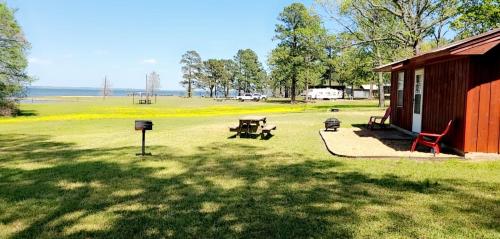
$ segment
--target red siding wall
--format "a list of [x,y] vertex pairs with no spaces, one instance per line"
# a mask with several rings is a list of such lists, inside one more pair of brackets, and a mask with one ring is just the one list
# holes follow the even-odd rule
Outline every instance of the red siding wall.
[[460,57],[455,59],[436,61],[422,65],[414,65],[410,64],[403,68],[405,72],[404,101],[403,107],[396,107],[397,93],[397,74],[402,70],[392,72],[391,83],[391,102],[393,109],[391,123],[409,131],[412,131],[413,105],[413,98],[414,78],[415,70],[424,68],[424,90],[422,116],[422,131],[439,133],[443,131],[449,120],[454,119],[453,128],[443,140],[448,145],[463,151],[464,145],[465,109],[467,84],[469,73],[469,57]]
[[500,153],[500,56],[500,47],[496,47],[484,56],[475,56],[471,58],[471,66],[470,79],[468,83],[467,104],[467,112],[465,138],[465,152],[477,152]]
[[[410,67],[406,67],[400,70],[392,72],[391,77],[391,111],[391,123],[400,127],[407,130],[411,131],[412,125],[413,96],[414,78],[414,69]],[[396,107],[397,99],[397,94],[398,72],[404,71],[405,74],[403,103],[403,107]]]
[[450,146],[463,151],[464,147],[465,111],[467,85],[469,70],[469,58],[466,57],[453,60],[433,63],[425,65],[424,88],[422,123],[422,131],[427,132],[439,133],[443,131],[450,119],[454,121],[450,132],[443,138],[443,142]]

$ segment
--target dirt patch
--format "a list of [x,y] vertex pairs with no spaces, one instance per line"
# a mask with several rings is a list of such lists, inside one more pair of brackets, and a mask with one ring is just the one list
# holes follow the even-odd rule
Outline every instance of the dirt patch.
[[429,148],[422,147],[415,152],[410,152],[411,143],[412,137],[396,130],[378,131],[371,131],[359,128],[341,128],[336,132],[320,130],[320,134],[324,141],[328,150],[333,154],[339,156],[357,158],[400,158],[423,159],[435,159],[458,158],[463,158],[459,156],[449,153],[441,153],[437,155],[432,154]]

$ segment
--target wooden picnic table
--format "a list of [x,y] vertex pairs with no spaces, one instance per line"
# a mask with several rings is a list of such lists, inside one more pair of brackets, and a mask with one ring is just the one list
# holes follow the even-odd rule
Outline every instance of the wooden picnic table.
[[264,116],[244,116],[239,119],[239,125],[237,135],[239,135],[243,132],[248,133],[250,133],[252,129],[252,126],[256,126],[257,128],[258,129],[261,124],[260,123],[260,122],[264,123],[261,125],[265,125],[266,123],[266,117]]

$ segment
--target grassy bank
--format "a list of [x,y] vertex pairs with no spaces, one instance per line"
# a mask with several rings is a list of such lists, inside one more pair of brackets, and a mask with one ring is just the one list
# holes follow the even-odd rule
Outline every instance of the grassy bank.
[[[336,115],[342,122],[342,127],[365,122],[370,114],[383,114],[374,101],[343,101],[290,105],[280,101],[271,101],[266,103],[225,101],[221,102],[205,99],[160,98],[158,104],[148,106],[132,105],[130,99],[117,97],[105,100],[93,98],[66,98],[50,103],[21,105],[26,116],[0,120],[0,238],[79,238],[98,237],[131,238],[135,237],[218,238],[222,237],[271,238],[415,238],[498,238],[500,234],[500,163],[496,161],[482,162],[463,161],[359,160],[336,158],[328,154],[318,134],[324,119],[333,115],[327,111],[332,107],[342,108]],[[236,123],[239,116],[244,114],[266,115],[269,122],[279,126],[275,136],[267,140],[231,137],[227,127]],[[132,129],[135,118],[152,118],[155,130],[147,133],[148,150],[154,155],[143,159],[134,155],[139,151],[140,134]]]

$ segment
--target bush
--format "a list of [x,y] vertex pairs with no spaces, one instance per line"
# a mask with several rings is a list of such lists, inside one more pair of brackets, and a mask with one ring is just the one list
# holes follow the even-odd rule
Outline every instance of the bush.
[[17,106],[16,102],[12,101],[8,101],[0,103],[0,116],[14,116],[18,114],[19,110]]

